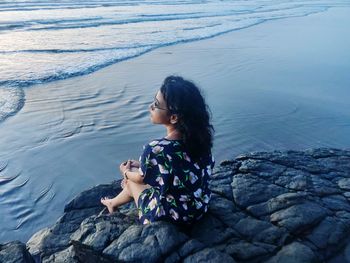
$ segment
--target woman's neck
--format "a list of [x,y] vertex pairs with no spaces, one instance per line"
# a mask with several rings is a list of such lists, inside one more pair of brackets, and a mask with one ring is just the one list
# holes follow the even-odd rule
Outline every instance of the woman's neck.
[[182,139],[182,134],[178,130],[173,127],[167,127],[167,134],[165,138],[171,140],[177,140]]

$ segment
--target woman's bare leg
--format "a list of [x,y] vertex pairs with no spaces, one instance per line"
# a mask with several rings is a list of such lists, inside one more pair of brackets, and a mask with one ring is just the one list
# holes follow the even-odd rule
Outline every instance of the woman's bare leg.
[[128,188],[129,192],[132,196],[135,202],[136,206],[138,206],[138,200],[141,193],[146,189],[150,188],[152,186],[145,184],[138,184],[129,180],[125,188]]
[[112,199],[106,198],[102,198],[101,201],[102,204],[105,205],[110,213],[113,213],[115,209],[116,208],[131,201],[133,198],[135,201],[137,207],[137,205],[138,199],[142,191],[150,187],[149,185],[139,184],[133,182],[129,180],[124,180],[124,187],[123,189],[117,196]]

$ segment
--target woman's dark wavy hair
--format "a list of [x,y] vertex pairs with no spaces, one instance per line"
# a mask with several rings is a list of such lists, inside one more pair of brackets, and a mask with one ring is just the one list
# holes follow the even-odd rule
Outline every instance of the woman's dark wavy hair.
[[211,154],[211,149],[213,145],[213,139],[214,129],[210,122],[211,117],[211,113],[198,87],[193,83],[178,76],[168,76],[164,81],[160,89],[161,92],[166,102],[170,114],[178,114],[178,121],[175,127],[177,129],[182,133],[184,144],[188,153],[192,159],[197,160],[210,154]]

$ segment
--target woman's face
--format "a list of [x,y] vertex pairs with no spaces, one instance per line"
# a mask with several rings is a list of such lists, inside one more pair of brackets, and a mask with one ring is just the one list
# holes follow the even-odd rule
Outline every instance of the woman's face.
[[170,122],[170,118],[169,118],[167,106],[164,98],[162,93],[159,91],[158,91],[155,97],[153,102],[149,107],[151,122],[155,124],[169,124]]

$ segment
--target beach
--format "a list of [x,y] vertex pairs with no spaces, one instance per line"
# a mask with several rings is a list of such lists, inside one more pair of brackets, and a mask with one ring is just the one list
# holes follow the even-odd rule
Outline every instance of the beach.
[[0,192],[0,207],[2,214],[0,221],[0,242],[17,239],[25,241],[37,230],[53,223],[62,212],[65,204],[81,191],[97,184],[109,182],[120,177],[118,169],[120,163],[130,158],[138,159],[144,145],[151,139],[165,136],[164,128],[150,124],[148,107],[165,77],[171,74],[180,75],[193,81],[201,87],[211,109],[213,122],[216,131],[213,151],[217,161],[231,158],[243,152],[256,151],[286,150],[290,149],[301,150],[318,147],[350,148],[350,114],[349,110],[350,60],[349,8],[341,7],[306,16],[267,21],[257,25],[204,40],[159,48],[137,57],[117,63],[87,75],[29,87],[25,89],[25,102],[23,108],[0,125],[0,169],[2,178]]

